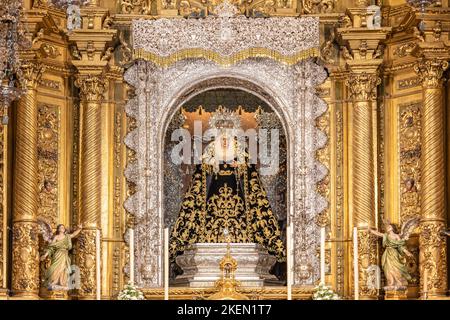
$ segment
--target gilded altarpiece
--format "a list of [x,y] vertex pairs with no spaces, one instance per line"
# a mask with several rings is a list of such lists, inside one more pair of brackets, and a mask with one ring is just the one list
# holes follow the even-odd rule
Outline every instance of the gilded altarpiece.
[[[366,25],[366,2],[255,0],[235,3],[240,20],[257,19],[258,29],[267,31],[265,23],[273,17],[282,19],[286,23],[298,15],[318,22],[318,37],[313,40],[315,49],[294,58],[285,53],[270,57],[263,51],[249,52],[232,57],[213,48],[227,49],[227,37],[237,29],[226,19],[214,26],[222,32],[212,37],[226,41],[205,44],[201,33],[189,32],[190,28],[219,13],[216,7],[223,1],[169,0],[119,0],[114,2],[101,1],[89,9],[83,9],[83,25],[79,31],[109,34],[116,28],[119,36],[111,43],[96,43],[95,47],[82,41],[69,41],[64,34],[66,19],[63,11],[48,7],[45,0],[27,4],[29,32],[37,58],[51,71],[36,79],[37,138],[36,142],[38,179],[36,216],[48,220],[51,224],[66,223],[73,227],[80,223],[81,211],[80,177],[84,169],[79,160],[83,143],[80,138],[83,121],[78,90],[70,84],[76,73],[76,61],[100,66],[104,72],[100,77],[109,79],[102,104],[102,137],[107,137],[101,156],[102,172],[109,176],[102,180],[101,214],[102,244],[102,297],[114,298],[129,278],[128,226],[135,228],[136,283],[145,290],[153,289],[159,293],[152,296],[162,298],[162,228],[165,224],[164,207],[163,186],[163,140],[169,121],[185,101],[203,91],[218,88],[245,89],[268,102],[285,130],[289,152],[287,156],[287,213],[295,227],[296,242],[294,283],[297,288],[311,288],[318,280],[319,241],[318,234],[319,226],[326,225],[326,280],[338,293],[347,298],[353,296],[351,217],[352,205],[350,180],[352,159],[349,136],[353,130],[350,88],[344,82],[355,71],[348,67],[363,61],[361,70],[369,71],[363,64],[374,59],[383,59],[376,76],[390,80],[379,87],[373,114],[374,169],[376,176],[373,186],[377,227],[381,229],[381,218],[389,217],[399,223],[414,215],[421,214],[423,163],[423,103],[421,78],[413,70],[420,47],[429,45],[445,59],[443,52],[448,34],[448,2],[429,9],[422,18],[406,4],[382,3],[382,26],[392,27],[392,34],[373,49],[370,41],[353,40],[350,45],[339,40],[338,28],[347,28],[361,38],[369,38],[379,31],[369,30]],[[15,173],[10,162],[15,146],[10,144],[12,126],[0,126],[0,225],[0,282],[5,289],[14,281],[8,274],[11,262],[7,260],[15,246],[9,243],[11,220],[11,177]],[[419,268],[418,231],[407,245],[416,257],[407,263],[414,280],[410,283],[414,297],[424,280],[419,278],[419,269],[429,269],[428,288],[443,287],[442,270],[436,263],[446,260],[442,250],[439,256],[423,251],[427,262]],[[133,20],[142,18],[157,22],[160,31],[154,33],[159,48],[169,54],[150,52],[132,40]],[[23,248],[35,248],[35,229],[15,233],[11,238]],[[436,229],[425,229],[423,247],[431,250],[435,246],[442,248],[443,237],[434,237]],[[360,243],[361,263],[372,251],[381,256],[381,246],[373,250],[373,241],[364,237]],[[285,298],[286,289],[251,291],[244,288],[251,298],[260,298],[263,291],[270,298]],[[240,49],[245,42],[262,44],[265,36],[259,32],[249,32],[235,46]],[[77,257],[79,246],[93,257],[95,248],[81,237],[72,252]],[[181,52],[179,44],[191,46],[199,43],[211,53]],[[203,297],[209,290],[187,292],[171,289],[174,294],[186,298]],[[276,46],[288,48],[282,28],[271,34],[282,39]],[[17,270],[35,276],[36,264]],[[423,32],[416,27],[421,18],[426,20],[426,28]],[[177,30],[176,19],[187,23]],[[94,288],[93,283],[83,283],[83,288]],[[307,59],[318,57],[319,47],[321,61]],[[35,291],[35,285],[24,290]],[[291,44],[305,40],[297,38]]]

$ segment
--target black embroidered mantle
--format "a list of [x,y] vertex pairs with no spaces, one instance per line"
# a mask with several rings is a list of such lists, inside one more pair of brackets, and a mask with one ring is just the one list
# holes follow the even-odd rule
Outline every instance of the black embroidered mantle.
[[177,255],[182,253],[188,245],[196,243],[217,243],[226,242],[223,230],[228,229],[231,242],[240,243],[258,243],[262,245],[281,262],[285,260],[285,252],[283,243],[280,237],[280,231],[278,222],[272,212],[266,193],[263,188],[255,165],[245,163],[235,165],[224,163],[220,164],[218,170],[214,171],[212,166],[204,163],[196,166],[190,186],[184,197],[178,217],[173,227],[170,244],[170,256],[173,261]]

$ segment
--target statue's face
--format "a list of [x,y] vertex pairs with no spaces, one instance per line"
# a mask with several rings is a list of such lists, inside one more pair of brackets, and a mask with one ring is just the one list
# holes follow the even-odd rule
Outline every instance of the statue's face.
[[228,140],[227,135],[226,137],[225,135],[221,137],[221,146],[224,148],[228,147]]
[[59,233],[57,234],[61,234],[65,232],[65,227],[62,225],[61,224],[58,228],[57,232]]
[[393,230],[393,229],[392,225],[388,225],[387,228],[387,232],[392,232]]
[[406,183],[407,190],[411,190],[414,186],[414,182],[411,180],[407,180]]

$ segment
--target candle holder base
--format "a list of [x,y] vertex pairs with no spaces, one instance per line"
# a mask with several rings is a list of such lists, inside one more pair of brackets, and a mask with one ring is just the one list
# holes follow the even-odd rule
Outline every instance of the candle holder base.
[[405,288],[398,288],[400,289],[395,289],[385,290],[385,300],[407,300],[407,289]]
[[0,288],[0,300],[8,300],[9,295],[8,293],[8,289],[2,288]]
[[[227,243],[197,243],[185,251],[183,255],[178,256],[176,259],[177,264],[183,269],[183,274],[178,276],[175,280],[172,285],[197,288],[214,287],[215,282],[220,278],[221,273],[218,267],[221,259],[226,253],[227,247]],[[238,264],[238,267],[235,274],[235,278],[242,283],[242,286],[251,287],[259,287],[283,284],[273,275],[269,273],[276,261],[276,258],[268,253],[261,245],[253,243],[230,243],[230,250],[231,254]]]
[[49,290],[46,288],[41,288],[40,292],[39,294],[42,299],[49,300],[67,300],[69,299],[68,292],[67,290],[57,290],[59,289],[53,290]]

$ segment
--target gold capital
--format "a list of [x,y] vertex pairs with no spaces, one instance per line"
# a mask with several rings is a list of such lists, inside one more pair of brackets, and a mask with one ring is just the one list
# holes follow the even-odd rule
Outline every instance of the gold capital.
[[370,99],[375,99],[376,95],[376,88],[381,82],[381,80],[376,73],[369,73],[364,72],[360,73],[352,73],[347,80],[346,83],[350,91],[351,97],[356,101],[366,101]]
[[45,70],[45,65],[44,67],[41,63],[35,62],[27,62],[22,65],[21,68],[22,73],[23,77],[22,79],[24,87],[31,90],[35,90],[37,86],[37,84]]
[[78,76],[74,84],[80,89],[80,98],[87,102],[97,102],[103,100],[103,95],[105,91],[105,80],[103,76]]
[[423,82],[423,86],[432,88],[436,88],[442,86],[443,80],[443,72],[447,69],[449,65],[448,61],[443,60],[435,58],[433,59],[422,59],[414,65],[414,69]]

